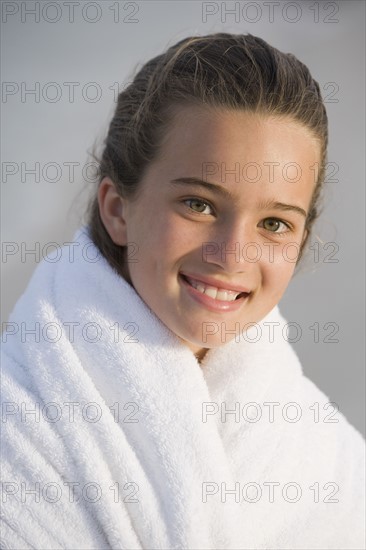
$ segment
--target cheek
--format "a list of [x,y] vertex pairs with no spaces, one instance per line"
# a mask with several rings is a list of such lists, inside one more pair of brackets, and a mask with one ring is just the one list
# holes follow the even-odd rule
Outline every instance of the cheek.
[[195,251],[200,255],[202,250],[202,245],[205,241],[205,236],[203,233],[203,228],[188,221],[173,214],[172,216],[165,218],[164,223],[160,224],[158,238],[155,242],[159,249],[158,255],[163,259],[166,258],[167,262],[178,260]]
[[145,280],[149,277],[157,276],[160,279],[165,277],[170,269],[176,265],[183,256],[189,253],[192,249],[193,238],[185,229],[187,229],[177,222],[174,218],[167,216],[159,218],[151,218],[142,220],[135,234],[138,251],[139,261],[131,265],[131,273],[137,280]]
[[292,239],[286,238],[285,237],[284,242],[271,243],[267,242],[261,247],[262,253],[261,257],[263,261],[276,269],[282,269],[286,271],[294,270],[301,250],[301,239],[297,237]]
[[159,216],[159,215],[154,216],[142,214],[138,219],[135,219],[130,236],[138,245],[140,252],[140,263],[154,256],[159,256],[161,252],[165,250],[169,244],[171,239],[172,231],[168,224],[165,221],[163,215]]
[[295,270],[298,253],[298,247],[291,244],[286,245],[280,245],[273,256],[267,255],[261,265],[262,279],[262,285],[275,293],[282,293],[288,285],[292,277]]

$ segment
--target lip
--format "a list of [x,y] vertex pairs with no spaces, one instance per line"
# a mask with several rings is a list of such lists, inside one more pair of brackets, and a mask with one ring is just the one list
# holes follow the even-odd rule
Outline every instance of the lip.
[[[207,309],[213,312],[229,312],[236,311],[242,307],[249,297],[249,293],[247,295],[232,301],[217,300],[199,291],[190,285],[184,278],[186,276],[184,273],[180,273],[178,278],[183,287],[187,290],[191,298]],[[191,278],[208,285],[215,286],[218,288],[239,291],[238,287],[226,286],[217,286],[217,282],[213,283],[214,279],[210,279],[211,283],[209,282],[207,278],[197,277],[192,276]],[[240,290],[240,292],[248,292],[245,290]]]
[[180,274],[186,277],[197,280],[197,281],[201,282],[205,285],[215,287],[222,290],[229,290],[240,293],[243,292],[249,294],[251,291],[247,288],[239,284],[235,285],[228,283],[216,279],[208,276],[197,275],[193,273],[189,273],[181,271]]

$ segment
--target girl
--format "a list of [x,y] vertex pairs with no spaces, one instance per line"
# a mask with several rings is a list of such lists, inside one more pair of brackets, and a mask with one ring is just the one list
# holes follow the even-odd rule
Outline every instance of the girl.
[[329,400],[303,373],[297,357],[284,336],[286,323],[277,306],[303,253],[317,215],[324,176],[328,140],[327,117],[318,86],[305,66],[292,55],[281,53],[258,37],[220,33],[184,39],[144,65],[119,98],[101,156],[99,185],[90,205],[87,224],[81,227],[57,263],[42,262],[10,317],[3,347],[3,548],[224,549],[283,549],[364,548],[363,513],[363,439]]

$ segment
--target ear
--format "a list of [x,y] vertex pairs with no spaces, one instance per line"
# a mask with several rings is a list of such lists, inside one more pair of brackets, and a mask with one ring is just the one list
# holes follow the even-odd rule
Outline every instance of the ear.
[[99,186],[97,197],[98,197],[99,210],[102,221],[106,229],[113,242],[118,245],[123,246],[127,244],[127,226],[126,221],[124,218],[124,199],[119,195],[113,182],[109,177],[104,177]]

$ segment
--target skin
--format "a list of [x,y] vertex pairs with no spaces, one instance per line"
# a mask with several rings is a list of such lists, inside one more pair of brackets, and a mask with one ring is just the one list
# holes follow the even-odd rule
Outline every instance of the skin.
[[[299,211],[271,206],[270,200],[299,207],[307,213],[315,186],[313,164],[320,161],[320,145],[307,128],[288,118],[272,117],[239,111],[215,110],[198,107],[181,107],[176,113],[156,160],[149,165],[141,182],[138,194],[133,200],[120,197],[108,176],[101,181],[98,194],[101,217],[112,240],[119,245],[134,243],[138,246],[137,262],[127,263],[125,278],[166,326],[174,332],[201,360],[209,348],[221,346],[230,340],[249,323],[261,321],[281,299],[292,277],[296,264],[296,256],[306,235],[305,218]],[[236,311],[212,311],[194,298],[182,283],[179,274],[181,272],[212,277],[222,284],[243,285],[251,293]],[[232,196],[222,196],[218,191],[188,184],[170,184],[171,179],[191,177],[210,182],[230,192]],[[239,162],[239,174],[225,172],[233,169]],[[202,243],[213,243],[209,248]],[[231,254],[224,251],[237,250]]]

